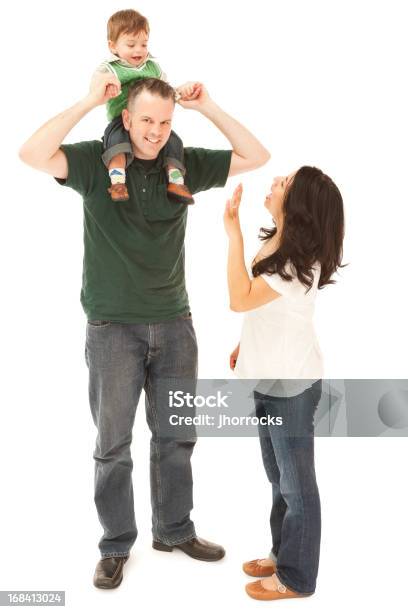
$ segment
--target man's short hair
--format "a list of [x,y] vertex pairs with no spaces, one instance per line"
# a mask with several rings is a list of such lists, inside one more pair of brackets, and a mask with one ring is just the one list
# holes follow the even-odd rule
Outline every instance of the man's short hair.
[[176,101],[176,91],[166,82],[157,78],[148,78],[135,81],[129,86],[127,107],[129,111],[132,109],[135,99],[144,91],[148,91],[152,95],[156,95],[166,100],[169,99]]
[[138,34],[141,32],[145,32],[148,36],[150,31],[148,20],[145,17],[135,10],[130,9],[128,10],[122,10],[115,13],[109,18],[107,25],[107,39],[115,43],[116,43],[120,35],[124,33],[129,34]]

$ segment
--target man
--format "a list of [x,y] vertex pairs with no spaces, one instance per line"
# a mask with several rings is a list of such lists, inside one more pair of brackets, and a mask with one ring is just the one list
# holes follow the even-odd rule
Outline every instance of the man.
[[[128,108],[123,111],[123,122],[129,133],[135,157],[128,169],[129,202],[113,204],[108,194],[109,178],[101,158],[102,142],[92,141],[62,146],[62,141],[82,117],[109,98],[112,86],[121,86],[113,74],[100,74],[93,81],[86,97],[42,126],[20,149],[20,158],[32,167],[53,175],[60,184],[73,188],[84,197],[84,262],[81,301],[87,317],[86,361],[89,369],[89,396],[92,416],[98,431],[95,452],[95,503],[104,532],[99,544],[101,555],[94,576],[95,587],[114,588],[122,581],[124,565],[137,535],[133,503],[131,443],[136,406],[142,389],[146,392],[146,414],[151,433],[151,489],[153,524],[153,547],[164,552],[179,548],[193,558],[208,561],[220,560],[226,553],[222,547],[197,537],[189,514],[193,506],[190,458],[195,444],[194,434],[181,441],[162,436],[167,415],[160,384],[165,379],[197,379],[197,346],[185,287],[184,264],[184,242],[187,206],[168,201],[161,152],[169,137],[175,102],[175,91],[166,83],[157,79],[136,82],[129,93]],[[182,107],[196,110],[213,123],[229,140],[232,150],[185,148],[186,182],[192,194],[214,187],[223,187],[228,177],[263,166],[269,158],[269,153],[250,132],[216,105],[201,83],[190,83],[180,88]]]

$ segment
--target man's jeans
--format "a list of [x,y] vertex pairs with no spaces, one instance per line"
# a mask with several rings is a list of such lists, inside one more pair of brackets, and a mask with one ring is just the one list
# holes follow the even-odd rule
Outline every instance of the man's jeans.
[[169,408],[161,387],[161,380],[183,378],[195,380],[197,375],[197,345],[191,315],[155,324],[127,324],[104,321],[92,321],[87,324],[85,357],[89,372],[89,397],[92,416],[98,431],[94,455],[95,463],[95,504],[104,532],[99,544],[102,557],[127,555],[137,538],[132,481],[132,462],[130,448],[136,408],[143,388],[146,395],[146,417],[151,432],[150,467],[153,538],[168,545],[184,542],[195,536],[194,524],[190,519],[190,512],[193,506],[192,493],[192,477],[190,459],[196,440],[194,427],[183,440],[164,438],[160,433],[168,426]]
[[270,518],[273,547],[270,555],[277,563],[277,574],[282,583],[298,593],[311,593],[315,591],[319,560],[321,527],[320,502],[314,467],[314,414],[321,395],[321,383],[319,379],[313,386],[297,396],[288,398],[272,397],[255,392],[254,396],[257,416],[282,417],[283,425],[259,425],[259,432],[263,462],[269,480],[272,484],[272,508]]

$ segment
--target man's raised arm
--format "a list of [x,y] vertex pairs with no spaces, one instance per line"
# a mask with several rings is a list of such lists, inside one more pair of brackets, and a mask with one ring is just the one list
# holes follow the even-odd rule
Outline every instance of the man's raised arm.
[[90,90],[87,96],[68,109],[64,111],[47,122],[34,133],[23,145],[19,151],[19,156],[21,160],[36,169],[47,173],[58,178],[65,179],[68,175],[68,165],[66,157],[60,146],[66,136],[79,121],[90,111],[97,106],[103,104],[112,96],[106,91],[109,85],[121,86],[115,75],[98,73],[92,80]]
[[270,159],[270,153],[258,140],[250,131],[220,108],[210,97],[202,83],[195,83],[191,82],[179,87],[178,90],[184,97],[178,101],[182,107],[197,110],[206,117],[223,133],[230,143],[233,149],[229,173],[229,177],[261,167]]

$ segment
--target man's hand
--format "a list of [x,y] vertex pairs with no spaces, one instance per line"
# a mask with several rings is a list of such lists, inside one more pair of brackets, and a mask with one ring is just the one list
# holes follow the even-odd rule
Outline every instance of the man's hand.
[[87,97],[90,102],[95,106],[105,104],[108,100],[117,96],[121,90],[121,85],[119,79],[114,75],[110,73],[104,73],[96,72],[91,81],[89,93]]
[[32,167],[52,175],[57,178],[66,179],[68,175],[68,163],[67,158],[60,146],[66,136],[83,117],[97,106],[103,104],[120,93],[121,85],[117,77],[110,73],[104,73],[96,72],[92,79],[89,92],[86,96],[74,105],[51,119],[38,129],[22,146],[19,152],[20,159]]
[[117,77],[110,73],[98,73],[93,76],[88,94],[73,106],[54,117],[42,126],[24,143],[19,152],[20,159],[32,167],[52,175],[57,178],[66,179],[68,175],[68,164],[66,156],[60,147],[65,137],[78,122],[89,112],[99,105],[105,104],[110,99],[120,93],[121,85]]
[[188,109],[203,110],[206,104],[211,101],[211,99],[206,89],[202,83],[198,82],[188,82],[176,88],[176,90],[180,95],[178,102],[182,107]]
[[230,356],[230,369],[232,370],[236,369],[235,368],[238,357],[240,348],[240,344],[237,345],[237,346],[232,352]]
[[111,84],[107,86],[106,91],[106,92],[109,97],[110,98],[117,97],[120,93],[120,88],[117,87],[119,86],[112,84]]
[[211,121],[224,135],[232,146],[232,152],[229,173],[229,177],[258,168],[266,163],[270,157],[269,151],[262,145],[252,133],[236,120],[221,109],[209,95],[204,85],[200,82],[188,82],[176,89],[181,96],[178,102],[183,108],[197,110],[205,117]]

